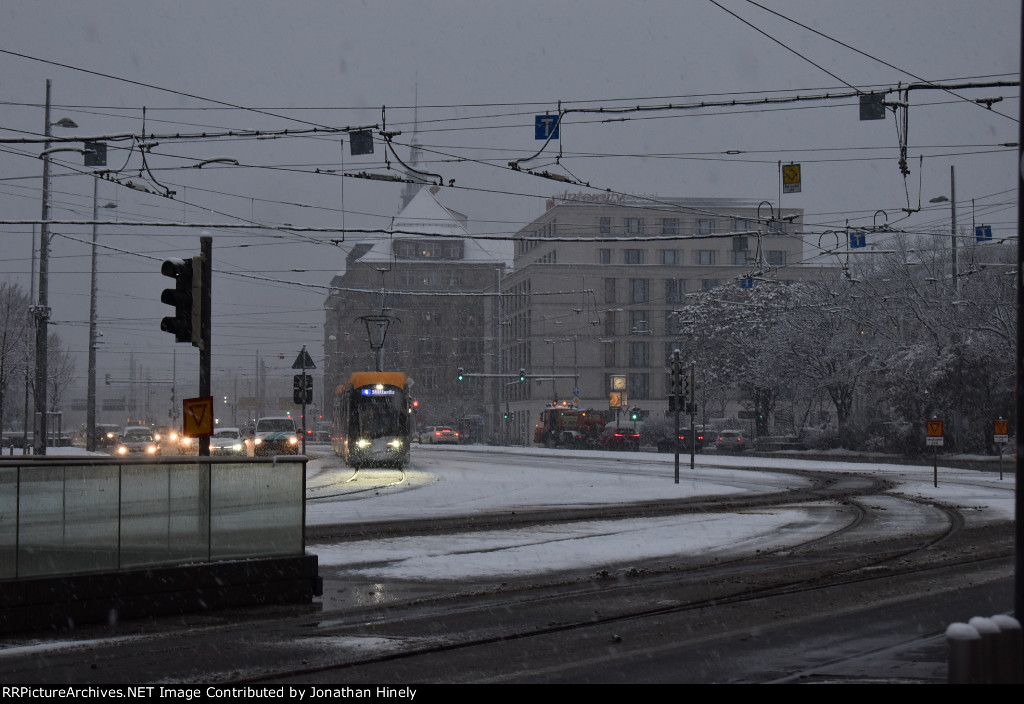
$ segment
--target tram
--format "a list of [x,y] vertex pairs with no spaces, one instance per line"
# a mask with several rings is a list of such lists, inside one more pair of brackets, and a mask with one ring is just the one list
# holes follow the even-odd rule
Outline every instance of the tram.
[[409,460],[410,430],[408,380],[406,374],[399,372],[354,372],[347,382],[335,388],[332,448],[350,467],[374,466],[404,466]]

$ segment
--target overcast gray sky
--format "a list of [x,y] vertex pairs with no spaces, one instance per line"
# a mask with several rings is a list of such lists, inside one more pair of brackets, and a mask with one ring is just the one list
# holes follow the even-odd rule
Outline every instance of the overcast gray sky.
[[[133,133],[145,132],[163,135],[245,129],[276,130],[387,124],[399,145],[409,141],[415,105],[430,169],[455,185],[438,193],[440,201],[468,215],[474,234],[510,234],[543,212],[545,196],[586,189],[510,171],[507,163],[535,152],[533,115],[559,108],[690,105],[695,102],[844,92],[919,81],[1017,81],[1021,33],[1020,4],[1011,0],[861,1],[788,0],[762,3],[782,17],[744,0],[636,2],[396,2],[221,0],[164,2],[105,0],[4,0],[0,13],[0,139],[40,137],[46,78],[52,79],[53,119],[72,117],[79,129],[53,128],[58,136]],[[907,230],[936,231],[949,227],[949,204],[928,205],[928,198],[949,193],[950,164],[955,165],[961,225],[984,221],[1002,236],[1016,231],[1016,149],[999,145],[1017,140],[1018,88],[917,92],[911,94],[907,179],[899,169],[895,119],[861,123],[854,99],[759,107],[686,109],[626,114],[613,122],[579,113],[566,116],[560,142],[532,164],[613,191],[664,196],[715,196],[778,200],[778,161],[803,164],[803,190],[782,198],[782,206],[804,208],[809,232],[870,223],[878,209]],[[101,181],[99,203],[116,202],[111,218],[134,221],[282,224],[315,227],[381,228],[397,213],[401,185],[338,177],[340,170],[385,172],[383,146],[372,156],[343,156],[336,134],[268,139],[162,139],[146,158],[156,182],[176,191],[173,200]],[[274,230],[215,230],[215,368],[252,370],[257,351],[287,368],[303,343],[320,355],[325,289],[355,237],[331,232],[295,237]],[[169,378],[174,344],[160,329],[160,260],[198,251],[198,229],[101,227],[106,253],[100,268],[101,372],[124,377],[132,353],[153,378]],[[84,389],[88,280],[87,226],[55,226],[50,291],[54,328],[80,356],[78,371]],[[39,218],[41,186],[39,144],[0,144],[0,212],[3,220]],[[92,211],[92,180],[75,154],[58,154],[53,169],[53,219],[87,219]],[[28,287],[31,225],[0,225],[0,278]],[[112,142],[108,167],[123,168],[118,177],[160,189],[140,174],[140,154]],[[178,344],[178,374],[190,374],[196,362],[193,348]],[[241,165],[192,168],[200,159],[230,156]],[[900,208],[917,205],[921,194],[927,210],[906,219]],[[990,111],[971,102],[975,98],[1004,98]]]

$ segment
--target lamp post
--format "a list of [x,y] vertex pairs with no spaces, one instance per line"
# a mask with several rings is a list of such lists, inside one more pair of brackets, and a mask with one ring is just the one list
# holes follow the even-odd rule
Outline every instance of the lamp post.
[[68,118],[63,118],[56,123],[50,122],[51,81],[47,78],[44,117],[44,151],[39,155],[43,162],[42,202],[41,215],[39,263],[39,288],[35,314],[36,322],[35,341],[35,414],[33,448],[35,454],[46,455],[47,415],[47,385],[48,321],[50,314],[48,302],[49,217],[50,213],[49,202],[50,155],[53,151],[50,146],[51,127],[55,124],[62,127],[77,128],[76,124]]
[[[94,177],[92,227],[91,259],[90,300],[88,362],[87,395],[87,426],[86,449],[91,452],[96,450],[95,428],[96,424],[96,355],[97,337],[96,324],[97,292],[97,248],[98,192],[98,177]],[[116,204],[107,202],[102,208],[117,208]]]
[[951,272],[956,292],[960,289],[958,269],[957,232],[955,185],[955,166],[951,165],[950,170],[951,190],[949,199],[943,195],[930,199],[929,202],[933,203],[950,202],[951,208]]

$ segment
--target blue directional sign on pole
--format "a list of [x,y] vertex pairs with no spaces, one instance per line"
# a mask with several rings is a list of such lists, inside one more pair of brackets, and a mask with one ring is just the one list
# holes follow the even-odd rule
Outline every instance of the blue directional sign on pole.
[[852,232],[849,235],[850,243],[849,245],[851,249],[858,248],[864,248],[866,245],[866,233],[862,231]]
[[745,278],[740,281],[740,285],[741,289],[752,289],[754,286],[754,282],[752,278]]
[[976,241],[979,242],[987,241],[992,239],[992,228],[988,225],[980,225],[975,227]]
[[535,140],[559,139],[559,115],[535,115]]

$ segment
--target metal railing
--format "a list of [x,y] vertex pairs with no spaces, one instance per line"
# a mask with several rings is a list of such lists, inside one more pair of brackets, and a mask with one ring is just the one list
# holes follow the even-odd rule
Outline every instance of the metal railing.
[[196,457],[138,459],[98,458],[79,459],[48,457],[0,458],[0,580],[99,572],[151,566],[304,554],[305,456],[292,456],[263,459]]

